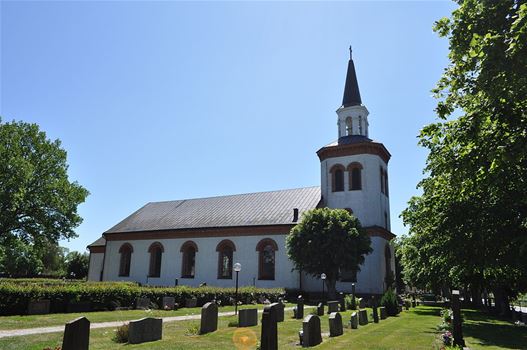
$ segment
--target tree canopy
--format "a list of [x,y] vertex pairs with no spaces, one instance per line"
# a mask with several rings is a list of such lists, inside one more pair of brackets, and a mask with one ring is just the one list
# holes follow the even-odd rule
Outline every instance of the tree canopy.
[[474,291],[483,289],[493,290],[496,296],[504,300],[527,288],[527,126],[527,5],[525,0],[480,1],[476,0],[458,0],[459,5],[450,18],[443,18],[436,23],[435,28],[439,35],[448,39],[450,45],[449,64],[434,91],[438,101],[436,110],[438,121],[425,127],[419,135],[420,144],[429,150],[425,171],[425,177],[418,186],[423,192],[421,196],[412,198],[402,216],[404,221],[409,227],[410,237],[404,240],[402,261],[406,280],[414,285],[430,287],[446,286],[467,287]]
[[287,252],[296,269],[307,273],[318,279],[323,272],[327,277],[326,282],[329,298],[335,297],[335,284],[343,271],[360,271],[360,267],[364,262],[366,255],[372,252],[370,237],[362,228],[359,220],[344,209],[337,209],[321,208],[311,210],[304,213],[301,220],[291,231],[286,240]]
[[62,148],[59,140],[52,141],[47,139],[45,133],[35,124],[14,121],[3,124],[0,118],[0,237],[2,241],[16,237],[24,242],[38,245],[42,241],[56,242],[60,239],[77,237],[73,229],[83,221],[77,212],[77,206],[84,201],[89,192],[76,182],[71,182],[67,175],[66,151]]

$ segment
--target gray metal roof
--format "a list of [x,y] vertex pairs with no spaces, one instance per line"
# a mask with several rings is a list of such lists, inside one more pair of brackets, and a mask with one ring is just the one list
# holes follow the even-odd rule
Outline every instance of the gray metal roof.
[[103,237],[101,237],[89,245],[87,246],[90,247],[101,246],[105,246],[106,244],[106,239]]
[[309,187],[305,188],[214,197],[149,203],[110,229],[105,233],[113,233],[143,231],[168,230],[225,227],[267,225],[293,224],[293,209],[298,208],[300,213],[317,207],[321,199],[320,187]]

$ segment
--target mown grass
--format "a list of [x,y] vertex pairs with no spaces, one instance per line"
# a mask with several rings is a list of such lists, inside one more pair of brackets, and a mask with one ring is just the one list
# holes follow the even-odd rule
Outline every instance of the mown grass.
[[[322,349],[371,349],[375,350],[416,349],[439,349],[438,333],[434,328],[440,321],[439,308],[421,306],[410,311],[405,311],[399,316],[386,319],[377,324],[371,323],[356,330],[346,328],[343,336],[332,338],[328,337],[329,328],[327,316],[321,317],[323,343],[315,348]],[[163,340],[135,345],[117,344],[111,340],[115,329],[99,329],[91,331],[90,349],[163,349],[236,349],[233,339],[234,333],[243,330],[246,334],[260,340],[260,326],[245,328],[228,327],[229,322],[235,321],[235,316],[219,318],[219,331],[205,335],[184,335],[192,325],[200,324],[198,320],[165,323],[163,329]],[[465,310],[465,339],[470,349],[527,349],[527,329],[514,326],[510,323],[491,318],[476,311]],[[62,334],[54,333],[35,336],[17,337],[0,339],[0,349],[11,350],[17,349],[40,350],[46,347],[61,346]],[[286,321],[279,324],[279,349],[298,348],[298,332],[302,326],[301,320],[291,319],[292,311],[286,311]],[[345,323],[349,321],[351,310],[341,314]],[[311,311],[311,307],[306,307],[306,315]],[[254,347],[247,347],[244,349],[254,349]]]

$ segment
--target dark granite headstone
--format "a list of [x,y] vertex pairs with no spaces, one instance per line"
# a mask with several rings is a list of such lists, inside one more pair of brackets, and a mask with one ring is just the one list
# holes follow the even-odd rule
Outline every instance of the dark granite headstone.
[[358,316],[356,312],[353,312],[351,316],[350,323],[351,328],[353,329],[357,329],[359,324],[358,321]]
[[379,307],[380,319],[383,320],[387,318],[387,314],[386,309],[383,305],[382,307]]
[[366,307],[366,300],[363,298],[359,298],[358,301],[358,305],[359,309],[367,308]]
[[324,314],[324,307],[323,303],[319,303],[317,307],[317,315],[319,316],[323,316]]
[[62,345],[62,350],[89,350],[90,321],[86,317],[81,317],[66,323],[64,333]]
[[328,314],[335,312],[338,312],[339,306],[339,301],[329,301],[327,302],[328,306]]
[[379,323],[379,319],[378,308],[375,306],[373,306],[373,317],[374,323]]
[[185,307],[188,308],[193,308],[197,306],[197,299],[193,298],[189,298],[185,299]]
[[238,311],[238,327],[247,327],[256,326],[258,322],[258,310],[256,309],[244,309]]
[[285,304],[284,304],[282,299],[280,299],[278,303],[277,310],[277,322],[282,322],[284,321],[285,313]]
[[48,314],[50,311],[50,300],[46,299],[35,301],[30,301],[28,304],[28,308],[27,313],[30,315],[44,314]]
[[136,299],[136,309],[142,309],[147,310],[145,309],[150,309],[150,299],[146,297],[140,297]]
[[165,296],[164,296],[162,301],[163,305],[162,305],[164,310],[174,310],[175,306],[175,297]]
[[138,344],[140,343],[154,341],[162,339],[162,333],[163,323],[161,318],[142,318],[142,319],[129,322],[129,326],[128,341],[131,344]]
[[303,319],[304,315],[304,301],[302,296],[299,296],[297,299],[297,304],[295,316],[296,319]]
[[264,307],[262,318],[261,334],[260,345],[260,350],[278,350],[278,343],[277,320],[277,315],[279,306],[277,302]]
[[322,342],[320,322],[320,318],[315,315],[308,315],[303,321],[303,326],[302,347],[310,347],[318,345]]
[[329,321],[330,337],[334,337],[339,336],[343,334],[343,329],[342,318],[339,312],[333,312],[335,313],[330,313],[329,317]]
[[362,327],[363,326],[368,324],[368,319],[367,310],[365,309],[361,309],[363,310],[359,310],[359,323]]
[[204,334],[216,331],[218,326],[218,307],[216,303],[212,302],[208,302],[202,307],[201,312],[201,319],[200,334]]

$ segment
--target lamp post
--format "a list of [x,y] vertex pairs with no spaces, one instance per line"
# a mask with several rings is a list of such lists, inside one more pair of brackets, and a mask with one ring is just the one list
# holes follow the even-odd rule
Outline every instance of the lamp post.
[[241,270],[241,264],[239,263],[235,263],[234,266],[234,270],[236,273],[236,280],[235,299],[235,315],[237,315],[238,296],[238,277],[239,273]]
[[352,306],[356,308],[355,293],[355,284],[353,281],[352,286]]
[[327,276],[326,275],[325,273],[322,273],[320,277],[321,277],[322,283],[322,301],[324,305],[325,303],[324,286],[325,281]]

